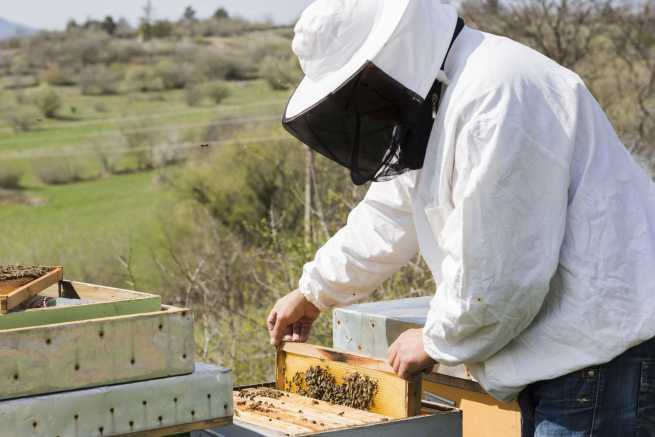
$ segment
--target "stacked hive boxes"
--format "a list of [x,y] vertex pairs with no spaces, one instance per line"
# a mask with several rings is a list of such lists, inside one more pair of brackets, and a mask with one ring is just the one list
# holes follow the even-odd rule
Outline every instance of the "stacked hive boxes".
[[45,298],[78,300],[79,304],[32,309],[0,315],[0,436],[113,436],[144,432],[154,435],[166,435],[197,428],[203,425],[217,425],[230,422],[232,414],[232,376],[229,370],[194,364],[193,316],[190,310],[161,305],[160,296],[74,282],[62,282],[40,293]]

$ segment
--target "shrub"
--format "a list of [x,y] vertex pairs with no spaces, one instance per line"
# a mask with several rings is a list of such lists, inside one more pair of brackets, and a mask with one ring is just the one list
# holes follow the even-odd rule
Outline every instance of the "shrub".
[[179,89],[183,89],[188,85],[192,78],[192,70],[186,64],[176,63],[170,60],[162,60],[155,68],[154,75],[160,79],[164,89],[168,90]]
[[36,108],[40,111],[42,115],[48,118],[53,118],[56,116],[56,112],[62,107],[62,100],[57,92],[48,86],[44,86],[32,94],[31,97],[32,102]]
[[71,49],[70,56],[74,56],[81,61],[82,65],[89,65],[98,64],[107,60],[102,58],[109,53],[105,50],[110,46],[111,38],[103,32],[95,31],[87,31],[80,37],[71,40]]
[[20,182],[22,178],[24,172],[16,167],[7,165],[0,165],[0,188],[16,190],[21,188]]
[[142,44],[135,40],[116,40],[114,37],[106,50],[106,56],[105,63],[109,63],[128,64],[136,59],[141,57],[147,54],[146,50]]
[[120,128],[121,135],[127,150],[126,155],[133,160],[137,170],[141,171],[153,169],[156,165],[154,154],[154,150],[162,141],[161,134],[151,129],[156,124],[154,120],[145,118],[138,118],[123,123]]
[[11,64],[10,70],[12,74],[19,75],[23,75],[31,73],[31,65],[30,61],[24,53],[20,53],[13,57],[12,57],[10,62]]
[[7,115],[5,116],[5,120],[12,128],[16,132],[27,132],[32,130],[37,123],[39,115],[37,111],[31,108],[20,107],[7,111]]
[[61,185],[75,183],[98,178],[99,174],[90,174],[84,164],[80,161],[73,160],[69,158],[63,158],[52,160],[41,160],[33,163],[35,173],[39,180],[48,185]]
[[256,62],[247,57],[242,54],[228,53],[221,53],[208,49],[203,50],[198,50],[195,55],[194,68],[198,75],[207,80],[247,80],[256,78],[257,74],[257,67]]
[[104,113],[108,112],[108,108],[106,104],[103,102],[97,102],[93,104],[93,108],[96,112],[100,113]]
[[4,88],[10,90],[30,88],[38,86],[40,82],[39,81],[38,77],[31,75],[26,75],[24,76],[14,76],[10,78]]
[[221,37],[232,36],[242,34],[255,29],[256,25],[240,19],[222,18],[211,18],[194,23],[194,26],[189,28],[192,36],[202,36],[206,37],[215,36],[223,36]]
[[272,89],[277,90],[287,90],[297,85],[303,75],[295,57],[293,57],[287,60],[281,60],[270,56],[265,58],[260,65],[259,73],[261,78],[265,79]]
[[42,80],[50,85],[59,86],[70,86],[75,85],[75,82],[73,72],[69,70],[61,68],[58,64],[51,64],[41,73],[41,80]]
[[219,104],[231,94],[230,88],[226,84],[222,82],[214,82],[212,83],[208,83],[203,86],[205,94],[208,97],[216,104]]
[[200,86],[196,85],[187,88],[185,92],[185,100],[187,105],[192,107],[199,106],[202,102],[204,98],[203,92]]
[[223,100],[229,96],[231,92],[229,87],[222,81],[213,82],[192,86],[186,89],[185,98],[187,104],[192,107],[199,106],[209,99],[214,104],[220,104]]
[[124,158],[125,157],[126,149],[125,145],[115,138],[111,137],[94,144],[95,153],[102,172],[105,176],[115,174],[120,174],[121,170],[120,165]]
[[136,67],[129,71],[126,81],[127,81],[127,86],[130,91],[145,92],[162,91],[164,87],[162,80],[153,73],[152,69],[144,67]]
[[124,72],[120,66],[115,65],[111,67],[99,66],[89,66],[84,68],[80,76],[80,87],[83,95],[114,95],[119,93],[120,89],[120,84],[124,78]]

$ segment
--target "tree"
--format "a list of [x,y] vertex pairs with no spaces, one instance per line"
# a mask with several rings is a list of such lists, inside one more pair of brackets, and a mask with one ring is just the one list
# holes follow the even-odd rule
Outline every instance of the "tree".
[[502,0],[465,0],[462,5],[462,10],[467,21],[484,30],[503,35],[509,35],[513,38],[536,49],[565,67],[573,69],[593,51],[594,44],[601,42],[608,32],[608,27],[604,21],[597,19],[611,9],[613,0],[522,0],[518,1]]
[[626,7],[616,13],[617,25],[612,41],[615,46],[615,52],[622,63],[624,74],[616,75],[617,88],[623,92],[628,91],[631,97],[631,105],[637,110],[629,120],[628,130],[625,134],[629,150],[645,159],[655,173],[655,36],[653,32],[655,25],[655,7],[647,1],[632,9]]
[[221,7],[222,8],[217,9],[213,16],[214,16],[215,19],[228,19],[230,18],[229,14],[225,8]]
[[170,21],[166,20],[158,20],[150,27],[151,33],[151,38],[167,38],[173,34],[174,26]]
[[102,28],[106,33],[113,36],[117,28],[117,25],[112,16],[106,16],[104,20],[101,25]]
[[118,20],[116,29],[114,35],[119,38],[126,38],[134,36],[134,30],[130,24],[125,18],[122,17]]
[[146,4],[142,8],[143,12],[143,16],[141,18],[141,22],[139,28],[139,32],[142,38],[146,41],[152,39],[152,30],[153,24],[154,8],[151,0],[147,0]]
[[186,8],[183,15],[183,19],[189,21],[195,21],[196,19],[196,11],[190,5],[186,7]]
[[71,18],[68,22],[66,28],[67,31],[69,31],[77,29],[79,27],[76,21],[76,20]]

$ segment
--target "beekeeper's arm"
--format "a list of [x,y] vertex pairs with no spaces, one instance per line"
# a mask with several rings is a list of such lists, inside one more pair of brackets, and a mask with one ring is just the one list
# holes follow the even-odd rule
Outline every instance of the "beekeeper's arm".
[[348,218],[347,225],[337,232],[316,254],[315,259],[305,265],[299,284],[300,291],[308,300],[321,309],[347,305],[367,297],[387,278],[411,260],[418,250],[409,190],[413,182],[413,175],[405,174],[387,182],[373,183],[363,201],[353,209]]
[[559,124],[548,120],[555,115],[531,114],[511,99],[506,109],[498,106],[466,125],[457,140],[458,173],[453,190],[452,211],[447,215],[445,227],[438,237],[440,246],[446,256],[442,266],[442,280],[432,301],[423,335],[425,351],[435,360],[451,365],[484,361],[506,345],[529,325],[540,310],[559,262],[559,253],[564,234],[568,197],[569,169],[558,129]]
[[305,341],[312,323],[320,310],[349,304],[365,298],[373,292],[382,282],[408,262],[418,251],[409,191],[413,184],[413,174],[404,174],[387,182],[373,183],[364,200],[350,212],[346,226],[337,232],[316,254],[315,259],[304,266],[298,290],[286,296],[276,303],[267,320],[272,342],[278,344],[280,340]]

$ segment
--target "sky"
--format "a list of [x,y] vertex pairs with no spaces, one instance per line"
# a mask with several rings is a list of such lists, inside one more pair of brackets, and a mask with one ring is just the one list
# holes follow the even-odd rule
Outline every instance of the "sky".
[[[63,29],[68,21],[72,18],[78,21],[84,21],[88,18],[103,18],[107,15],[112,15],[116,18],[125,17],[132,23],[136,23],[141,15],[145,0],[0,0],[0,16],[11,21],[37,28],[50,30]],[[199,18],[209,16],[218,8],[222,7],[226,8],[230,14],[252,19],[271,19],[278,24],[288,24],[297,19],[301,11],[313,0],[152,0],[156,18],[161,19],[179,19],[187,5],[191,5],[198,13]]]

